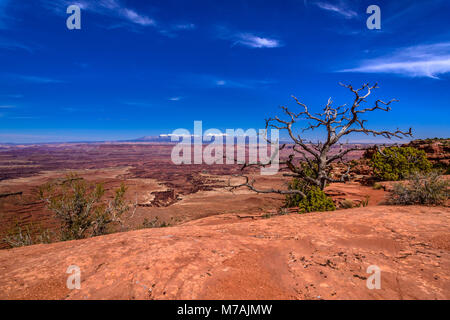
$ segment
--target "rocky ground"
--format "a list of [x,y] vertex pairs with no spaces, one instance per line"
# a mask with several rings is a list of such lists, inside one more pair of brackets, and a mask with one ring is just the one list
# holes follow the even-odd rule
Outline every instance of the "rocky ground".
[[[351,174],[356,182],[331,184],[325,191],[338,205],[344,201],[359,205],[366,202],[366,207],[300,215],[289,210],[280,215],[277,209],[283,204],[283,195],[256,194],[244,189],[232,193],[224,188],[231,174],[240,171],[238,166],[174,166],[169,157],[172,146],[140,144],[100,145],[6,146],[0,153],[0,194],[21,193],[0,198],[0,234],[2,238],[15,223],[25,226],[32,225],[51,230],[58,230],[58,222],[36,197],[38,187],[49,181],[63,179],[68,172],[76,172],[89,182],[104,182],[108,197],[123,182],[128,186],[127,200],[137,204],[136,211],[127,215],[125,229],[143,228],[143,221],[156,218],[172,225],[167,228],[142,229],[82,240],[0,250],[0,299],[450,299],[450,211],[448,207],[428,207],[416,206],[400,207],[384,205],[389,183],[378,189],[364,183],[368,174],[367,165],[362,162]],[[257,188],[284,187],[288,179],[280,174],[273,176],[262,176],[253,171]],[[81,267],[81,290],[68,290],[66,269],[71,265]],[[369,290],[366,285],[368,267],[373,265],[381,268],[381,289]],[[357,151],[350,159],[362,156]],[[7,249],[4,242],[0,248]]]
[[[115,234],[83,240],[33,246],[0,251],[0,299],[450,299],[450,211],[446,208],[374,206],[325,213],[295,214],[265,218],[253,214],[239,220],[233,215],[219,215],[193,221],[174,227],[142,230]],[[68,265],[78,265],[81,270],[81,290],[69,290],[66,286]],[[381,269],[381,289],[369,290],[366,285],[367,267],[375,265]]]
[[[94,183],[103,182],[108,195],[111,199],[114,190],[123,182],[128,188],[126,195],[128,201],[137,204],[136,214],[127,216],[125,228],[134,229],[142,226],[144,219],[151,221],[157,217],[160,222],[175,224],[212,215],[228,213],[245,214],[249,212],[262,212],[281,205],[283,197],[275,195],[258,196],[250,192],[237,192],[233,194],[223,189],[232,174],[240,173],[240,165],[174,165],[170,157],[173,144],[135,143],[100,143],[98,144],[65,144],[10,146],[0,146],[0,249],[8,248],[7,244],[1,240],[9,233],[17,231],[16,224],[24,228],[30,226],[31,232],[38,233],[45,229],[56,233],[59,226],[52,213],[45,209],[43,202],[38,200],[38,191],[40,186],[51,181],[61,181],[68,173],[73,172],[88,181]],[[278,175],[273,177],[257,177],[259,187],[282,186],[288,179]],[[362,154],[359,150],[348,155],[353,158],[357,158]],[[289,151],[283,150],[285,156]],[[15,194],[6,197],[1,195]]]

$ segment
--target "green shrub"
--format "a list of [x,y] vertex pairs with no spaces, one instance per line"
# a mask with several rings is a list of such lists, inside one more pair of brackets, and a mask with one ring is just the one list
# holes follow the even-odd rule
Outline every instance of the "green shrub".
[[353,201],[348,199],[346,199],[342,200],[339,204],[341,206],[339,207],[343,209],[347,209],[354,208],[356,206],[354,202]]
[[[20,226],[18,222],[16,222],[15,227],[9,230],[7,235],[3,239],[4,242],[8,244],[12,248],[32,245],[35,244],[46,244],[52,242],[51,237],[51,233],[48,229],[44,230],[41,228],[36,229],[33,225],[33,223],[24,227],[24,228]],[[32,232],[33,229],[36,232]]]
[[365,199],[361,201],[361,202],[360,206],[365,207],[367,207],[369,204],[370,196],[365,196]]
[[373,185],[373,189],[375,190],[379,190],[384,189],[383,185],[379,183],[374,183]]
[[[288,186],[289,191],[290,190],[297,190],[301,191],[306,194],[310,191],[311,186],[303,180],[295,178],[293,179],[292,179]],[[297,194],[288,194],[290,195],[286,195],[285,203],[285,207],[289,208],[292,207],[298,207],[299,204],[303,197],[301,195]]]
[[414,172],[416,171],[427,172],[431,170],[432,166],[428,160],[424,151],[422,150],[418,150],[412,147],[392,147],[383,149],[382,153],[378,151],[373,155],[371,162],[375,175],[378,179],[388,181],[396,181],[404,179]]
[[126,191],[126,187],[122,184],[115,192],[114,199],[109,201],[102,200],[105,194],[104,188],[102,184],[91,184],[73,174],[67,176],[65,180],[61,183],[50,183],[45,185],[40,188],[39,193],[40,199],[44,201],[49,209],[54,212],[56,217],[61,221],[61,241],[79,239],[105,234],[110,232],[113,225],[118,224],[122,225],[121,216],[129,210],[129,204],[124,201],[124,195]]
[[433,169],[437,170],[438,171],[442,172],[443,175],[450,175],[450,165],[442,163],[437,163],[433,164]]
[[339,202],[339,208],[344,209],[358,208],[363,207],[367,207],[369,203],[370,196],[365,196],[364,200],[356,201],[354,201],[350,199],[345,199]]
[[[303,179],[293,178],[288,186],[288,190],[298,190],[303,192],[306,196],[306,197],[296,194],[287,195],[285,199],[285,207],[298,207],[300,213],[312,212],[317,211],[332,211],[337,210],[331,198],[328,197],[318,186],[312,185]],[[305,163],[302,164],[303,169],[308,176],[315,178],[313,170]]]
[[300,200],[298,205],[300,214],[301,213],[313,212],[320,211],[332,211],[337,210],[331,198],[328,197],[320,188],[315,186],[311,186],[305,197]]
[[398,205],[412,205],[416,204],[429,205],[440,205],[445,204],[449,197],[449,182],[443,178],[436,170],[429,173],[415,173],[410,176],[410,180],[406,183],[396,183],[389,195],[388,203]]
[[[144,220],[142,224],[142,228],[162,228],[169,227],[171,224],[164,221],[160,221],[158,216],[157,216],[151,220],[149,220],[146,218],[144,218]],[[170,219],[173,220],[173,217]]]
[[[305,194],[309,193],[311,189],[312,185],[304,179],[295,178],[290,181],[288,186],[288,190],[297,190],[301,191]],[[285,199],[285,207],[289,208],[290,207],[297,207],[302,199],[302,196],[297,194],[293,194],[291,195],[287,195]],[[307,165],[304,161],[301,165],[303,172],[308,176],[314,179],[317,179],[317,173]]]

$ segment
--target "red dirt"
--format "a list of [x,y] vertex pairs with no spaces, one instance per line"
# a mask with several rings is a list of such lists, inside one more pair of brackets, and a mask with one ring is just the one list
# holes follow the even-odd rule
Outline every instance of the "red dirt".
[[[103,182],[108,196],[112,196],[114,190],[123,182],[128,188],[127,196],[129,201],[138,203],[138,209],[133,217],[126,220],[126,226],[131,229],[141,226],[145,218],[150,220],[156,217],[161,221],[172,224],[217,214],[232,213],[260,212],[281,205],[283,197],[272,195],[259,196],[243,190],[233,194],[223,189],[229,176],[240,171],[238,165],[176,165],[171,162],[170,155],[174,144],[136,143],[62,144],[19,146],[0,146],[0,193],[23,192],[22,196],[12,196],[0,199],[0,239],[15,229],[16,224],[25,227],[33,223],[34,229],[44,230],[48,229],[57,232],[59,224],[44,207],[43,202],[38,200],[37,192],[40,186],[54,179],[60,179],[70,172],[75,172],[85,179],[92,182]],[[278,175],[271,177],[256,177],[261,186],[280,185],[289,180]],[[0,242],[0,249],[9,247],[6,243]],[[355,152],[350,155],[355,158],[361,152]],[[281,155],[286,155],[288,147]]]
[[[238,220],[232,215],[213,216],[174,227],[133,231],[88,239],[0,251],[0,299],[450,299],[450,293],[450,212],[447,208],[378,206],[304,215],[295,214],[256,220]],[[65,287],[67,266],[77,264],[81,269],[81,289],[71,291]],[[366,268],[376,264],[381,270],[381,290],[369,290],[366,286]]]
[[[128,186],[127,199],[139,204],[134,216],[126,216],[126,226],[130,229],[141,227],[144,219],[155,219],[177,225],[167,228],[137,230],[83,240],[33,246],[0,251],[0,299],[450,299],[450,210],[446,207],[404,207],[382,206],[386,192],[356,183],[332,184],[325,191],[338,203],[346,199],[358,204],[368,198],[368,207],[302,215],[273,216],[283,202],[283,196],[255,194],[247,190],[228,192],[223,187],[231,174],[239,171],[238,166],[218,165],[175,165],[170,162],[171,145],[133,144],[73,144],[9,147],[0,151],[0,193],[24,192],[19,196],[0,197],[0,238],[17,222],[23,226],[34,222],[44,229],[58,230],[58,223],[35,196],[39,186],[54,179],[60,179],[72,170],[90,182],[105,182],[108,197],[123,182]],[[67,266],[77,264],[82,271],[82,289],[72,291],[66,288]],[[259,188],[280,187],[290,179],[280,174],[270,177],[252,173]],[[370,290],[366,288],[367,268],[375,264],[382,269],[380,290]]]

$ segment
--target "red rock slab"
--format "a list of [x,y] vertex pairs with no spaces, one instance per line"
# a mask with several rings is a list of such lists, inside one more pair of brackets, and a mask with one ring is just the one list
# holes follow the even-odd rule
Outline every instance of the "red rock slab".
[[[450,210],[444,207],[400,206],[372,206],[331,212],[277,216],[268,219],[231,221],[224,218],[223,223],[217,223],[220,216],[210,217],[175,227],[142,230],[115,234],[82,240],[19,248],[0,251],[0,299],[450,299]],[[66,289],[67,269],[72,264],[81,268],[81,290]],[[369,290],[366,285],[367,267],[375,265],[381,269],[381,289]],[[212,224],[206,222],[209,218],[217,222]]]

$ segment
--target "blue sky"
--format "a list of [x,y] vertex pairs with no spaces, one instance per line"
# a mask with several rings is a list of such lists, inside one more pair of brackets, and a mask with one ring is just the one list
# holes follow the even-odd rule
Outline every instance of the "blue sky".
[[[449,136],[450,103],[450,2],[443,0],[416,1],[312,0],[259,1],[197,1],[55,0],[0,0],[0,142],[29,142],[126,139],[171,132],[178,128],[192,129],[194,120],[203,120],[203,128],[263,128],[265,118],[278,114],[280,105],[295,106],[290,96],[295,95],[313,110],[320,111],[330,96],[336,104],[351,103],[352,95],[337,83],[350,83],[354,86],[377,81],[380,87],[375,93],[377,99],[400,99],[389,113],[378,112],[367,116],[369,127],[377,129],[413,128],[416,138]],[[81,8],[81,30],[68,30],[66,26],[66,7],[77,3]],[[381,9],[381,30],[368,30],[366,26],[366,7],[376,3]],[[371,140],[370,136],[357,137],[353,141]]]

